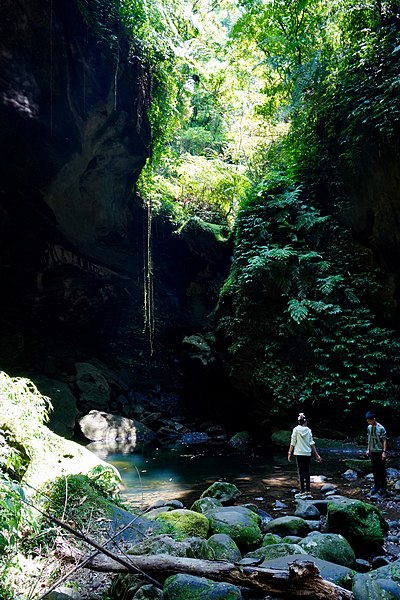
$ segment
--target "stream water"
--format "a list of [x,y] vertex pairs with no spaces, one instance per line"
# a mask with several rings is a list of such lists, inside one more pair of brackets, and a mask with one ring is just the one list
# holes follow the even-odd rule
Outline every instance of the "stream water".
[[[241,503],[251,502],[268,511],[281,510],[280,503],[291,502],[293,495],[292,489],[297,487],[297,474],[295,461],[288,463],[285,449],[278,453],[262,447],[255,448],[243,453],[234,452],[225,446],[201,448],[196,447],[164,448],[146,450],[146,453],[139,453],[126,449],[110,449],[92,444],[90,449],[103,459],[117,468],[123,480],[124,487],[122,498],[134,508],[146,508],[158,500],[178,499],[188,508],[213,481],[227,481],[235,484],[242,493]],[[322,481],[332,481],[347,495],[354,495],[360,491],[360,485],[366,485],[364,480],[357,485],[342,478],[342,473],[347,470],[344,460],[353,456],[339,452],[325,452],[321,464],[311,460],[312,492],[318,497]]]

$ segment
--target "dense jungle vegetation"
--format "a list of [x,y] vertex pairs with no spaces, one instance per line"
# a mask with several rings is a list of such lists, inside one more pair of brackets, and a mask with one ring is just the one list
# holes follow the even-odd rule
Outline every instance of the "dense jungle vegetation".
[[[350,194],[345,182],[362,178],[366,167],[389,148],[398,149],[400,105],[400,3],[394,0],[221,0],[75,0],[90,27],[113,50],[117,66],[122,42],[129,40],[131,57],[149,66],[153,83],[150,109],[153,137],[152,156],[141,175],[137,190],[150,214],[158,213],[173,223],[177,232],[190,218],[232,237],[234,247],[231,271],[222,289],[215,312],[216,344],[227,352],[238,388],[255,400],[251,410],[263,420],[272,412],[284,414],[294,401],[314,408],[329,406],[329,415],[357,414],[372,404],[399,412],[400,345],[392,300],[383,294],[384,271],[374,259],[371,239],[356,240],[345,219]],[[4,380],[0,384],[2,394],[15,414],[16,430],[0,435],[0,467],[4,474],[0,492],[0,549],[4,556],[0,572],[0,596],[14,599],[9,573],[17,545],[29,544],[39,525],[24,502],[24,491],[20,483],[31,459],[43,443],[39,432],[48,412],[48,402],[25,382]],[[52,528],[38,533],[43,539],[33,543],[46,547]],[[8,451],[10,438],[16,450]],[[107,497],[109,488],[99,489]]]
[[343,0],[311,2],[306,0],[178,1],[170,3],[122,2],[122,17],[136,47],[150,63],[154,79],[151,114],[154,136],[153,156],[143,172],[138,190],[150,209],[165,215],[179,227],[190,218],[224,226],[235,242],[231,272],[222,290],[216,317],[218,343],[229,353],[233,374],[245,394],[255,398],[253,411],[266,419],[269,412],[285,412],[293,401],[322,408],[328,402],[331,415],[364,410],[370,403],[398,409],[400,343],[394,328],[394,302],[383,294],[384,274],[373,257],[373,240],[356,241],[345,219],[350,199],[346,179],[357,181],[381,153],[397,144],[400,101],[398,73],[400,13],[398,1]]

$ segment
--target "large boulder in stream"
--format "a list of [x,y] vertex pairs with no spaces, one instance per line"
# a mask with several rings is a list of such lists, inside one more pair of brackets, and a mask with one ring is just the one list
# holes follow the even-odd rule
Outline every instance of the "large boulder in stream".
[[389,527],[382,515],[381,511],[375,506],[361,501],[342,497],[338,497],[333,501],[328,503],[326,528],[328,532],[342,534],[356,551],[361,551],[376,550],[382,547],[384,540],[384,536],[387,532]]
[[205,516],[200,513],[185,509],[177,509],[172,511],[159,514],[155,519],[160,523],[168,524],[176,536],[185,538],[186,537],[194,536],[202,538],[206,538],[209,530],[209,522],[206,516]]
[[218,500],[222,503],[233,503],[241,494],[240,490],[232,483],[218,481],[214,483],[202,493],[200,498],[210,497]]
[[351,568],[355,567],[356,561],[356,556],[350,544],[342,535],[329,533],[312,532],[303,539],[297,543],[305,552],[321,559]]
[[272,520],[267,523],[264,528],[266,533],[271,533],[276,534],[282,536],[299,536],[301,537],[307,534],[310,530],[309,526],[305,520],[299,517],[293,516],[283,516]]
[[165,534],[161,534],[146,538],[138,543],[133,545],[127,552],[127,554],[136,555],[154,555],[165,554],[171,556],[204,559],[212,559],[212,551],[208,546],[208,542],[204,538],[194,537],[190,537],[180,541],[176,540],[172,536]]
[[290,555],[264,561],[260,566],[263,568],[269,569],[288,570],[289,564],[295,561],[306,562],[310,561],[316,565],[320,572],[321,577],[324,579],[342,587],[347,588],[351,585],[351,578],[354,572],[350,568],[317,558],[307,554],[299,554],[297,555]]
[[352,591],[354,595],[355,600],[394,600],[400,598],[400,560],[396,560],[388,565],[375,569],[366,574],[354,574]]
[[263,545],[262,547],[250,552],[245,555],[245,558],[257,558],[263,560],[261,561],[269,560],[285,556],[304,554],[307,552],[301,548],[299,544],[285,543],[277,543],[275,544]]
[[231,537],[240,549],[251,550],[261,543],[262,539],[262,534],[260,528],[261,518],[253,511],[243,506],[227,506],[229,507],[215,508],[208,512],[207,515],[210,525],[210,531],[214,534],[225,534]]
[[165,582],[164,587],[164,596],[165,600],[203,600],[207,598],[214,600],[242,600],[242,595],[239,588],[229,583],[221,582],[215,582],[205,578],[184,574],[180,574],[169,577]]
[[156,437],[155,433],[138,421],[100,411],[93,410],[79,420],[79,424],[82,431],[86,438],[92,441],[111,442],[118,440],[129,440],[132,446],[150,442]]

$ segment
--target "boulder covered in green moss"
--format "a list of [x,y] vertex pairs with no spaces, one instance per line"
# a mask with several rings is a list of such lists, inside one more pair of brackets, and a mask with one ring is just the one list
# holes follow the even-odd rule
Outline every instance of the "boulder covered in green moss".
[[195,501],[190,508],[190,510],[204,514],[213,509],[218,507],[222,507],[222,502],[216,498],[213,498],[206,496]]
[[299,544],[283,543],[278,543],[262,546],[262,547],[250,552],[245,555],[245,558],[259,558],[263,560],[269,560],[285,556],[293,555],[306,554],[306,551],[301,548]]
[[229,583],[221,582],[215,582],[206,578],[183,574],[177,574],[166,579],[164,586],[164,596],[165,600],[204,600],[209,598],[213,600],[242,600],[242,595],[239,588]]
[[239,489],[233,484],[228,482],[215,482],[201,494],[201,498],[209,497],[214,498],[218,500],[222,503],[228,503],[233,502],[240,497],[241,493]]
[[177,509],[172,511],[159,514],[156,518],[156,521],[168,525],[171,529],[172,533],[179,537],[187,537],[194,536],[204,538],[206,538],[209,530],[209,522],[206,516],[197,512],[185,509]]
[[302,547],[305,552],[321,559],[351,568],[355,567],[356,557],[354,551],[348,541],[340,534],[313,532],[298,543],[301,548]]
[[346,538],[356,552],[361,550],[364,552],[368,550],[375,550],[382,547],[384,540],[384,536],[388,530],[388,525],[379,509],[375,506],[358,500],[354,500],[346,498],[341,498],[328,503],[326,528],[328,532],[341,534]]
[[207,514],[210,525],[210,531],[214,534],[220,533],[228,535],[233,539],[240,549],[251,550],[262,542],[262,534],[259,526],[261,521],[260,517],[248,508],[241,506],[231,506],[214,509]]
[[262,546],[266,546],[279,543],[283,541],[281,536],[271,533],[266,533],[263,537]]
[[241,553],[237,545],[233,539],[229,536],[225,534],[215,534],[210,536],[207,542],[208,546],[210,550],[211,558],[214,560],[225,560],[231,562],[238,562],[241,558]]
[[273,432],[271,436],[271,441],[273,445],[283,448],[288,448],[290,443],[291,437],[291,431],[285,430],[279,430],[274,432]]
[[165,554],[171,556],[204,559],[212,559],[212,553],[208,547],[208,542],[203,538],[192,537],[179,541],[166,534],[157,535],[151,536],[131,546],[126,554],[141,555],[154,555]]
[[300,517],[292,516],[285,516],[274,519],[265,525],[265,533],[271,533],[276,534],[282,536],[298,536],[302,537],[309,533],[310,529],[306,521]]

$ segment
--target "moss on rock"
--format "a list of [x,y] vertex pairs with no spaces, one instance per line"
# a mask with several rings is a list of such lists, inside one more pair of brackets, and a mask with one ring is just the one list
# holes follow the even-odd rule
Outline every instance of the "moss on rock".
[[159,522],[165,523],[171,526],[173,532],[179,537],[187,537],[194,536],[204,538],[206,538],[209,530],[209,522],[206,516],[205,516],[200,513],[185,509],[178,509],[168,512],[162,513],[155,518]]

